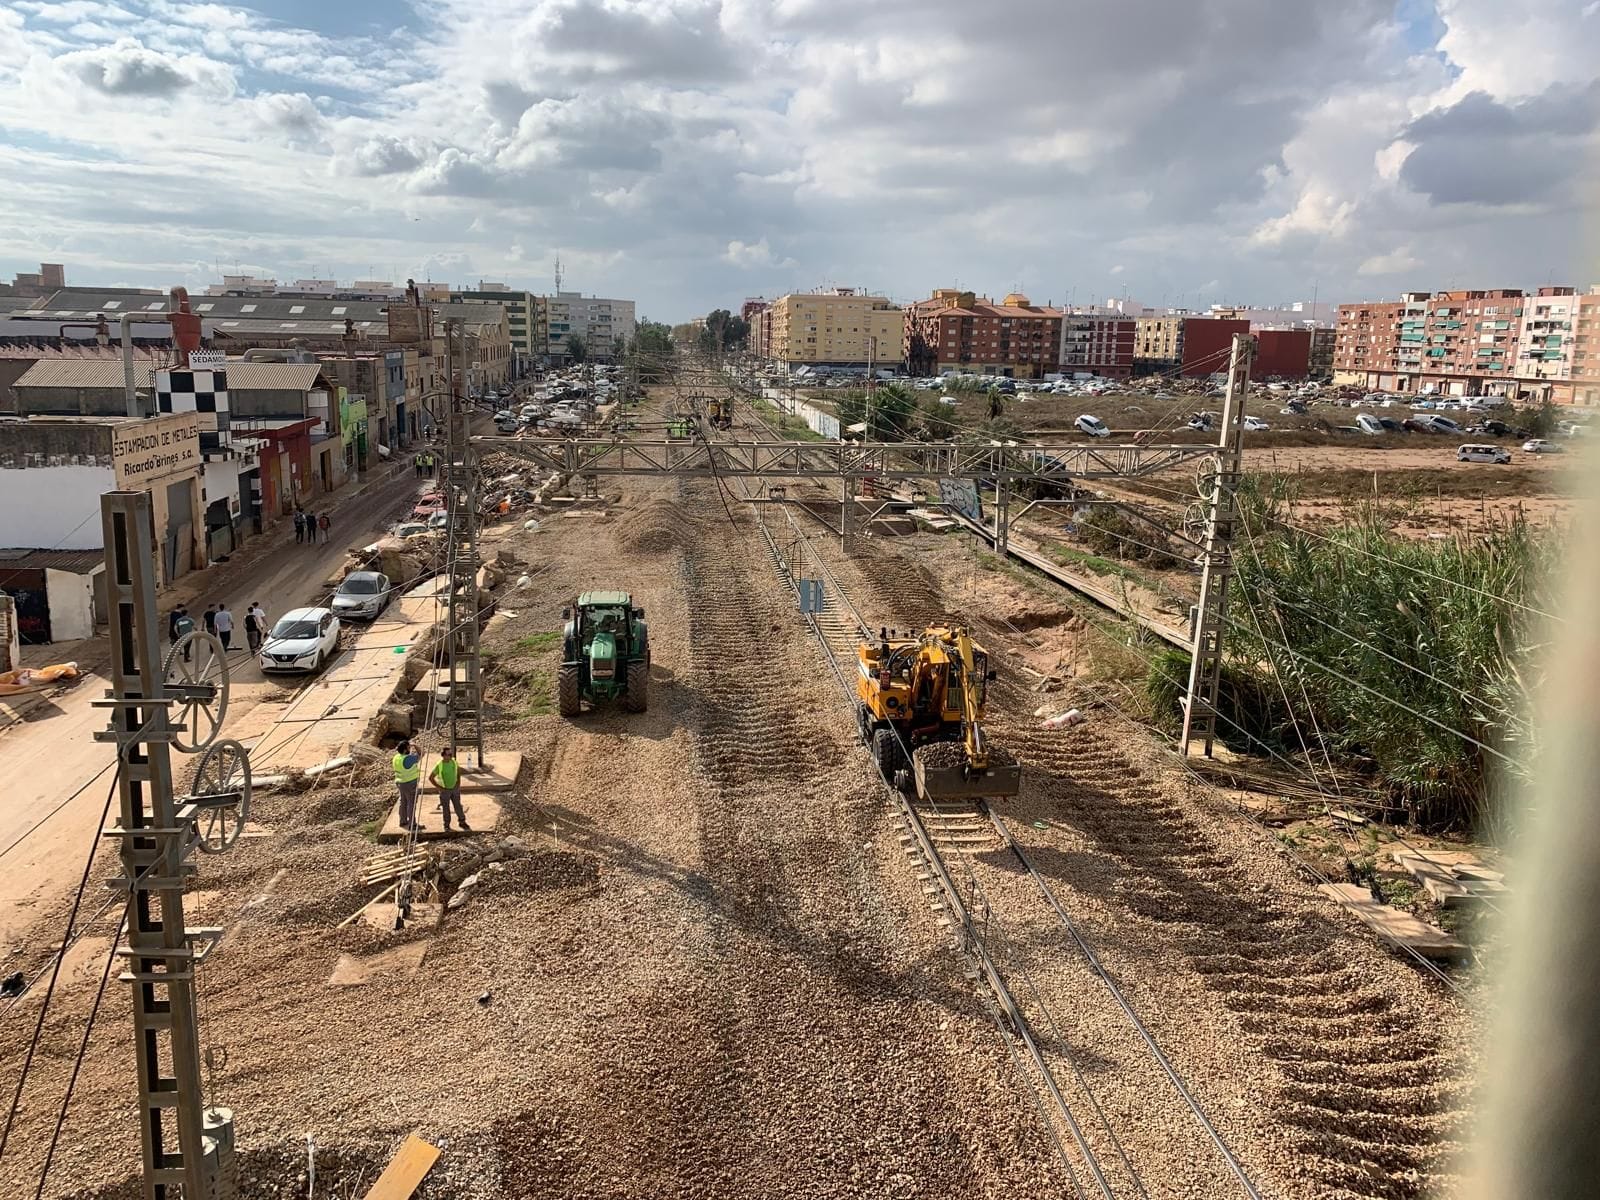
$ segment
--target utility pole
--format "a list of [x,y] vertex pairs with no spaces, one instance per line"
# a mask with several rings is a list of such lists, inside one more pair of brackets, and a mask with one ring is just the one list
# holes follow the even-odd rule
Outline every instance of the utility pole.
[[1249,334],[1236,334],[1233,338],[1219,445],[1210,494],[1199,601],[1195,611],[1191,648],[1191,667],[1184,705],[1184,719],[1180,751],[1189,757],[1193,739],[1203,739],[1205,757],[1213,755],[1216,730],[1216,709],[1223,663],[1229,579],[1232,573],[1232,543],[1236,513],[1236,494],[1241,473],[1245,404],[1256,339]]
[[450,745],[460,761],[461,746],[470,746],[473,758],[463,763],[463,770],[482,766],[483,746],[480,688],[479,596],[476,577],[481,564],[477,543],[477,473],[470,442],[471,405],[458,393],[454,364],[454,338],[460,335],[465,359],[464,329],[457,321],[446,321],[448,395],[446,457],[448,608],[447,644],[449,684]]
[[[183,889],[197,868],[189,861],[194,848],[220,853],[236,842],[247,815],[250,784],[245,750],[237,741],[215,741],[226,702],[226,657],[219,641],[207,634],[187,634],[161,663],[155,587],[151,497],[145,492],[112,491],[101,498],[112,660],[111,689],[95,706],[110,709],[110,727],[94,737],[118,747],[119,823],[102,835],[120,840],[122,875],[110,885],[128,894],[125,957],[130,968],[119,977],[132,986],[145,1200],[230,1200],[238,1194],[231,1111],[207,1108],[202,1089],[196,993],[196,970],[220,941],[221,928],[186,928]],[[195,795],[176,800],[170,748],[204,753],[196,768]],[[169,709],[182,704],[184,719],[175,722]]]

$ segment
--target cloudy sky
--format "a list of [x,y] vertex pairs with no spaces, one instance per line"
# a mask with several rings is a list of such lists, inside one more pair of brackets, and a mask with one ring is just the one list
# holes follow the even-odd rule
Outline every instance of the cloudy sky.
[[144,0],[0,0],[0,274],[61,260],[75,284],[205,285],[222,269],[279,277],[491,279],[548,291],[558,253],[569,289],[639,299],[642,314],[674,321],[749,296],[825,284],[863,285],[908,300],[948,284],[1063,303],[1126,294],[1150,304],[1374,298],[1404,289],[1600,282],[1592,234],[1600,96],[1600,0],[880,0],[260,0],[252,5]]

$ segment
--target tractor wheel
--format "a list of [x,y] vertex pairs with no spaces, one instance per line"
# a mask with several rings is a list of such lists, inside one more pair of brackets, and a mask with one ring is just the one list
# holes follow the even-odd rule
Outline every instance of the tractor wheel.
[[625,690],[621,700],[622,706],[628,712],[645,712],[648,706],[649,664],[647,660],[634,660],[627,667]]
[[892,781],[896,772],[903,765],[900,745],[896,732],[892,727],[885,726],[877,729],[873,732],[871,745],[873,757],[885,777]]
[[856,713],[858,729],[858,734],[863,744],[870,747],[872,743],[872,723],[869,710],[864,703],[858,703],[856,707]]
[[558,711],[564,717],[577,717],[581,712],[581,703],[579,670],[576,665],[563,665],[558,670]]

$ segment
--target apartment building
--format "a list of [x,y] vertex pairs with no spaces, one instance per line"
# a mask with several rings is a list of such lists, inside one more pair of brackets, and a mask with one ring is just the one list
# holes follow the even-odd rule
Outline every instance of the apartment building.
[[[947,371],[1037,379],[1056,370],[1061,355],[1063,314],[1059,309],[1033,305],[1025,295],[1013,292],[999,304],[956,289],[939,289],[929,299],[916,302],[905,311],[903,340],[907,361],[918,374],[935,374]],[[1083,344],[1083,355],[1088,356],[1090,343]]]
[[1515,351],[1514,370],[1521,396],[1532,401],[1574,402],[1573,388],[1576,327],[1579,314],[1579,299],[1575,288],[1562,286],[1540,287],[1526,303]]
[[620,356],[633,336],[636,326],[635,301],[585,296],[580,292],[558,292],[545,300],[548,317],[547,352],[553,362],[564,362],[567,358],[567,338],[576,335],[583,345],[590,360],[609,361]]
[[[1571,395],[1561,376],[1576,305],[1571,288],[1541,288],[1544,299],[1529,297],[1520,289],[1451,290],[1435,293],[1407,292],[1399,302],[1341,304],[1334,359],[1335,381],[1386,391],[1447,395]],[[1525,314],[1542,306],[1543,316],[1524,334]]]
[[1600,405],[1600,285],[1594,285],[1586,292],[1575,295],[1572,347],[1572,375],[1570,388],[1558,389],[1552,397],[1555,401],[1585,406]]
[[1143,375],[1176,367],[1181,356],[1183,322],[1186,318],[1178,313],[1156,316],[1142,316],[1135,318],[1136,335],[1135,344],[1135,371]]
[[868,295],[854,288],[837,288],[818,292],[788,294],[777,298],[760,314],[764,328],[760,337],[767,357],[789,365],[823,365],[864,368],[870,363],[890,368],[901,362],[904,337],[904,313],[884,297]]
[[1335,383],[1386,391],[1409,391],[1420,368],[1424,345],[1428,292],[1412,292],[1393,302],[1368,302],[1340,305],[1335,334],[1333,369]]
[[1062,314],[1058,367],[1064,373],[1088,373],[1107,378],[1125,379],[1132,376],[1137,342],[1137,320],[1114,312],[1068,310]]
[[1309,362],[1309,372],[1311,377],[1318,380],[1332,379],[1334,369],[1334,356],[1337,339],[1337,328],[1333,325],[1314,327],[1311,331],[1312,337]]

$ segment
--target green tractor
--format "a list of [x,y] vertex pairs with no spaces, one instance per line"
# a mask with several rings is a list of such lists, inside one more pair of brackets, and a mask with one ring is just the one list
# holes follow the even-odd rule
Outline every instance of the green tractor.
[[579,594],[573,606],[564,610],[563,658],[558,673],[558,710],[563,717],[579,716],[583,700],[593,705],[616,698],[627,712],[644,712],[648,705],[650,653],[644,610],[633,606],[630,594],[622,591],[596,591]]

